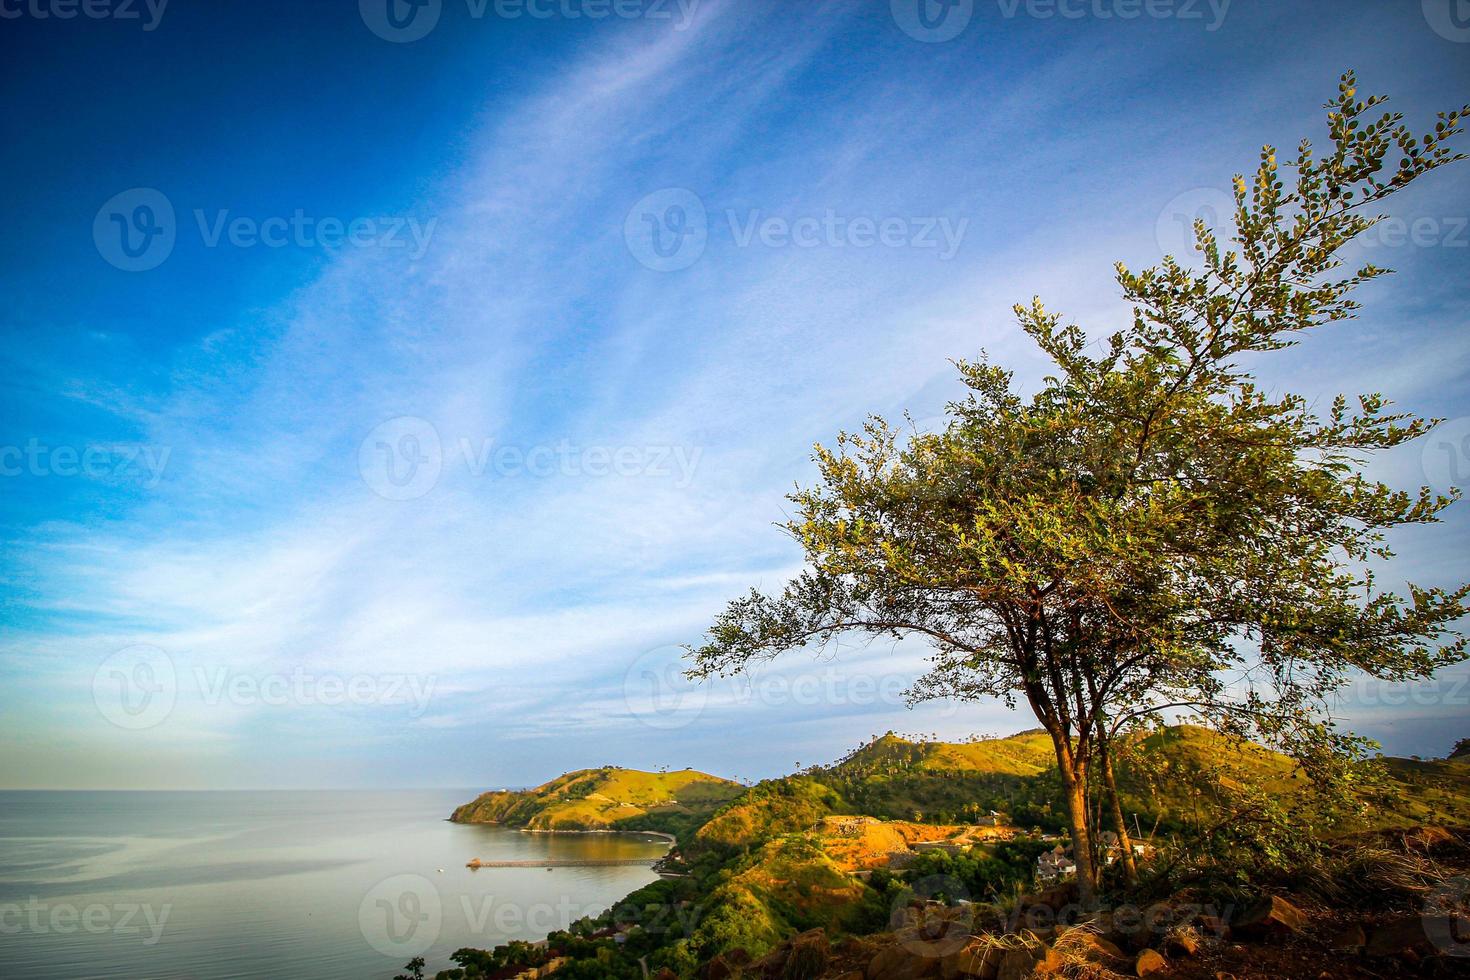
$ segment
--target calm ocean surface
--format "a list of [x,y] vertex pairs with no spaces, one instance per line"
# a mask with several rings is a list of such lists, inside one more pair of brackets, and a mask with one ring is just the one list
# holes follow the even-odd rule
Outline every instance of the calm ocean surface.
[[536,939],[574,919],[610,906],[656,876],[643,867],[465,869],[467,860],[599,860],[656,857],[665,845],[632,835],[533,835],[491,827],[450,825],[445,817],[476,790],[367,792],[0,792],[0,977],[33,980],[224,978],[392,978],[413,955],[424,955],[435,970],[447,967],[449,954],[463,946],[488,947],[512,938]]

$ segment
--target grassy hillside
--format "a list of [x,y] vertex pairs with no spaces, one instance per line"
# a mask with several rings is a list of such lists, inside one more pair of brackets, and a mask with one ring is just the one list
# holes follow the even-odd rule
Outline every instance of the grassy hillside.
[[1056,763],[1049,735],[1039,730],[1024,732],[1005,738],[958,743],[907,740],[890,732],[864,745],[833,766],[831,771],[846,776],[877,776],[916,771],[937,773],[965,772],[995,775],[1037,776]]
[[[678,976],[699,976],[699,963],[736,949],[758,956],[805,930],[822,927],[828,937],[880,932],[913,897],[904,889],[917,880],[952,882],[979,902],[1000,900],[1031,888],[1037,854],[1053,845],[1031,834],[1004,842],[1010,828],[991,828],[990,811],[997,810],[1023,829],[1063,830],[1063,811],[1049,738],[1035,731],[960,744],[907,739],[888,732],[833,764],[745,788],[693,771],[659,775],[610,768],[571,773],[524,793],[489,793],[455,812],[455,820],[485,820],[540,829],[678,829],[683,876],[660,880],[626,898],[620,909],[579,926],[587,936],[638,923],[637,910],[676,908],[684,918],[673,932],[662,922],[630,933],[621,949],[611,939],[585,940],[585,969],[567,976],[637,979],[644,967],[669,966]],[[1235,742],[1206,729],[1177,725],[1118,748],[1124,806],[1165,849],[1217,823],[1243,800],[1288,801],[1307,785],[1289,758],[1259,746]],[[1463,750],[1445,760],[1384,759],[1377,782],[1362,784],[1366,819],[1337,825],[1333,835],[1350,842],[1358,828],[1470,823],[1470,753]],[[1227,873],[1242,866],[1225,860]]]
[[463,823],[491,823],[543,831],[602,830],[655,830],[678,835],[695,827],[718,808],[744,791],[737,783],[694,770],[660,773],[610,767],[570,772],[528,791],[491,791],[454,810],[450,820]]
[[[722,808],[695,834],[695,844],[717,849],[752,849],[781,834],[806,831],[827,815],[868,815],[885,819],[950,824],[975,822],[994,810],[1007,814],[1015,825],[1062,832],[1065,816],[1049,736],[1031,731],[1004,738],[962,743],[911,741],[889,732],[864,745],[830,767],[761,783]],[[1261,746],[1236,742],[1207,729],[1182,724],[1157,732],[1121,753],[1120,780],[1125,811],[1166,830],[1200,819],[1226,796],[1252,790],[1285,799],[1307,786],[1290,759]],[[1394,827],[1430,822],[1470,825],[1470,754],[1447,760],[1384,759],[1381,786],[1366,794],[1366,827]],[[1188,788],[1201,786],[1213,788],[1203,795]]]

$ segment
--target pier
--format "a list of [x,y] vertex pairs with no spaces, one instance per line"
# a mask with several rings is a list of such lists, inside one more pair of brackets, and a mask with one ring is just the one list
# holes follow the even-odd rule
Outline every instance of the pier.
[[643,858],[641,859],[565,860],[553,859],[510,861],[482,861],[475,858],[465,865],[471,869],[502,868],[540,868],[579,867],[607,867],[638,866],[651,867],[661,858]]

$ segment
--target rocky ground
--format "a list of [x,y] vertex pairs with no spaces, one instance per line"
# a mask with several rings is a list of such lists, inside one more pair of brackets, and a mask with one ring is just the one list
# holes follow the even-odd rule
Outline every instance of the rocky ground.
[[1470,976],[1470,919],[1406,914],[1356,917],[1276,895],[1225,917],[1183,895],[1145,908],[1096,913],[1078,913],[1073,891],[1065,888],[1032,897],[1022,913],[1027,923],[1061,920],[1060,926],[988,921],[989,909],[919,905],[899,910],[895,930],[877,936],[830,943],[822,929],[802,933],[755,963],[737,952],[717,958],[706,967],[706,980],[831,978],[835,980],[953,980],[1024,980],[1031,977],[1141,977],[1222,980],[1257,978],[1373,978]]

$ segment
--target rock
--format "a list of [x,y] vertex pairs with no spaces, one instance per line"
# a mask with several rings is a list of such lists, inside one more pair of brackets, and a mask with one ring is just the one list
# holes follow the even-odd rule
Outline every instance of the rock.
[[790,948],[782,968],[781,977],[785,980],[813,980],[824,972],[829,962],[829,944],[824,930],[819,928],[798,935],[790,941]]
[[741,948],[736,948],[717,955],[705,966],[705,980],[725,980],[729,978],[738,976],[740,969],[751,962],[751,956],[747,951]]
[[1366,932],[1361,924],[1353,924],[1339,931],[1334,937],[1331,943],[1331,948],[1338,951],[1361,952],[1367,943]]
[[921,955],[899,944],[887,947],[880,951],[868,965],[865,972],[866,980],[915,980],[937,976],[939,972],[940,960],[936,957]]
[[1302,912],[1284,899],[1277,896],[1269,896],[1248,911],[1233,927],[1233,933],[1250,938],[1279,938],[1289,935],[1299,934],[1304,930],[1305,918]]
[[1161,954],[1152,949],[1145,949],[1137,955],[1134,965],[1135,976],[1142,977],[1161,972],[1167,969],[1168,963]]
[[1194,957],[1198,955],[1201,942],[1200,936],[1192,926],[1180,926],[1169,931],[1164,940],[1164,952],[1170,955],[1179,956]]
[[1049,946],[1039,945],[1030,948],[1024,947],[1005,950],[1000,956],[995,976],[996,980],[1028,980],[1035,977],[1062,976],[1068,963],[1059,952]]
[[1060,952],[1051,947],[1045,947],[1042,952],[1040,958],[1035,961],[1032,975],[1037,977],[1046,976],[1062,976],[1067,968],[1067,960]]
[[941,958],[939,976],[944,980],[957,980],[957,978],[978,978],[978,980],[994,980],[999,970],[1001,951],[994,946],[976,945]]
[[1369,933],[1365,943],[1365,951],[1369,956],[1395,958],[1415,963],[1425,955],[1433,955],[1435,950],[1425,931],[1423,921],[1418,917],[1403,917],[1375,926]]
[[1045,906],[1055,911],[1077,903],[1078,890],[1075,882],[1047,889],[1037,894],[1024,896],[1021,900],[1021,907],[1037,905]]
[[1078,954],[1091,962],[1103,965],[1115,965],[1128,962],[1128,957],[1119,946],[1107,938],[1084,930],[1075,930],[1066,934],[1066,940]]
[[1023,948],[1006,950],[1000,960],[996,980],[1027,980],[1032,976],[1039,961],[1031,952]]
[[1228,925],[1221,916],[1205,914],[1198,917],[1196,921],[1199,930],[1205,935],[1222,940],[1228,938],[1230,930]]

